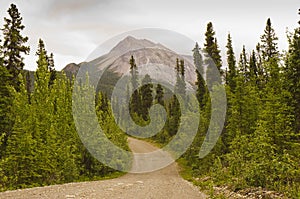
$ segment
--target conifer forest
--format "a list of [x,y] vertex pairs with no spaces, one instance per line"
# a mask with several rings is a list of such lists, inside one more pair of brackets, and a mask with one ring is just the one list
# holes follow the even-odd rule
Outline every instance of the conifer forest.
[[[149,74],[139,81],[136,77],[139,73],[138,62],[140,58],[133,53],[126,62],[130,65],[130,87],[137,88],[127,100],[131,117],[136,124],[147,126],[150,122],[150,108],[154,105],[159,105],[165,108],[167,118],[164,126],[157,134],[145,140],[163,147],[172,140],[178,131],[181,122],[190,118],[182,118],[182,111],[187,115],[196,114],[188,107],[199,106],[200,114],[200,121],[195,138],[184,154],[177,161],[180,167],[182,177],[192,182],[201,190],[211,192],[215,186],[226,187],[232,192],[257,188],[276,192],[287,198],[300,198],[300,22],[295,21],[297,28],[287,33],[288,50],[284,51],[278,47],[278,38],[271,17],[257,23],[265,25],[255,49],[249,50],[244,46],[237,55],[233,44],[235,39],[230,33],[222,36],[227,38],[227,44],[224,48],[219,45],[213,22],[206,23],[205,35],[198,35],[206,40],[202,43],[195,43],[191,50],[193,63],[197,70],[189,72],[186,61],[179,56],[173,63],[173,70],[176,75],[175,91],[186,97],[187,84],[185,80],[188,73],[193,73],[197,79],[192,85],[196,92],[196,101],[188,99],[187,110],[181,110],[180,100],[169,90],[160,84],[152,84]],[[117,167],[111,168],[97,160],[86,148],[79,137],[74,121],[80,119],[73,116],[72,103],[72,93],[74,89],[92,89],[88,86],[75,81],[76,73],[56,69],[55,54],[47,51],[47,41],[39,38],[37,51],[33,53],[28,44],[29,39],[24,33],[25,27],[21,13],[15,4],[11,4],[6,13],[0,35],[0,151],[0,191],[3,191],[76,182],[99,180],[121,176],[126,173],[113,169],[126,163],[116,159],[111,159],[111,164]],[[211,116],[211,99],[205,79],[201,74],[206,61],[202,54],[203,50],[210,57],[221,74],[222,84],[226,89],[227,109],[224,127],[220,136],[210,153],[204,157],[199,158],[199,151],[205,139]],[[111,99],[113,83],[119,78],[113,75],[114,78],[103,80],[104,84],[94,89],[94,105],[99,124],[110,141],[124,150],[131,151],[127,140],[128,136],[120,127],[111,105],[118,104],[117,99]],[[25,70],[24,57],[30,53],[35,54],[37,71]],[[122,116],[123,106],[127,103],[119,103],[118,115]],[[77,95],[78,99],[85,100],[86,96]],[[84,128],[93,128],[88,123]],[[209,63],[205,72],[209,74]],[[221,49],[226,49],[225,53],[221,54]],[[155,120],[163,120],[159,116]],[[87,73],[87,78],[92,75]],[[108,150],[104,146],[102,150]]]

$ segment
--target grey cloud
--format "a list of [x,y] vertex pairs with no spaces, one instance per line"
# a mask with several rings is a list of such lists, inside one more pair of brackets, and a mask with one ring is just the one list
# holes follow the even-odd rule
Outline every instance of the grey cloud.
[[[185,1],[177,0],[153,0],[149,1],[133,0],[49,0],[42,1],[36,0],[14,0],[21,12],[26,26],[25,33],[30,37],[30,43],[33,47],[31,53],[34,54],[37,42],[40,37],[44,39],[50,51],[59,55],[60,59],[58,65],[63,65],[69,61],[69,59],[63,61],[63,57],[77,57],[83,61],[93,49],[93,48],[115,35],[135,29],[151,27],[169,29],[186,35],[197,41],[202,45],[204,41],[204,34],[207,22],[212,21],[216,31],[220,47],[224,54],[226,42],[226,37],[229,31],[232,34],[236,52],[239,53],[243,44],[250,50],[254,47],[259,40],[259,36],[263,33],[264,26],[267,18],[271,17],[277,34],[279,38],[279,44],[280,48],[287,48],[285,32],[286,27],[289,27],[291,31],[297,24],[298,19],[297,12],[299,5],[299,0],[291,0],[287,3],[281,0],[250,1],[230,0],[212,0],[208,1],[198,0],[189,0]],[[1,4],[0,17],[7,16],[6,12],[11,2],[1,0]],[[1,27],[4,20],[0,20]]]
[[103,1],[91,0],[63,0],[65,1],[57,0],[52,0],[48,8],[48,14],[50,18],[58,18],[63,17],[67,15],[74,15],[86,12],[86,13],[90,13],[89,11],[93,9],[96,6],[101,3],[103,3]]

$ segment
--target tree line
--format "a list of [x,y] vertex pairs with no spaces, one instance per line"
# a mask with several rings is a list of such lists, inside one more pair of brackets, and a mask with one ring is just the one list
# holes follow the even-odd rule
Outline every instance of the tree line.
[[[244,45],[238,59],[234,53],[232,36],[228,33],[226,49],[227,68],[222,68],[222,60],[219,47],[212,22],[207,24],[203,49],[202,50],[197,42],[193,51],[194,64],[196,68],[197,81],[195,82],[197,98],[200,110],[200,125],[193,143],[182,157],[180,161],[191,170],[191,179],[205,179],[209,176],[208,180],[194,182],[208,189],[213,185],[221,186],[225,185],[234,191],[251,187],[259,187],[280,192],[291,198],[299,198],[300,176],[300,56],[300,26],[288,35],[289,48],[287,52],[281,53],[278,49],[278,39],[272,24],[271,19],[267,19],[266,25],[259,42],[254,50],[247,52]],[[162,104],[167,112],[167,120],[163,130],[151,138],[165,146],[176,134],[182,118],[180,105],[176,95],[163,96],[170,91],[158,84],[155,90],[148,84],[147,95],[151,96],[152,91],[155,100],[149,98],[149,103],[145,100],[143,87],[139,90],[135,90],[130,102],[133,116],[139,124],[150,122],[147,116],[148,110],[152,104]],[[206,54],[214,61],[213,65],[217,67],[222,77],[227,95],[227,112],[225,126],[217,143],[209,154],[203,158],[199,158],[199,150],[205,139],[212,113],[211,106],[211,97],[208,91],[208,81],[214,82],[213,75],[209,75],[212,71],[212,63],[202,54]],[[185,96],[185,71],[184,60],[177,60],[174,69],[177,75],[175,89],[181,96]],[[132,86],[137,84],[135,77],[138,72],[137,71],[133,56],[130,61],[132,74]],[[202,75],[206,66],[206,77]],[[191,106],[193,102],[189,101],[187,106]]]
[[[212,22],[208,23],[203,48],[196,43],[193,52],[194,64],[196,68],[197,81],[195,82],[196,94],[200,111],[200,125],[193,143],[181,159],[191,171],[191,177],[201,179],[209,176],[209,180],[194,182],[206,188],[212,185],[228,185],[233,191],[250,187],[260,187],[281,192],[292,198],[299,198],[300,172],[300,55],[300,26],[288,35],[289,50],[282,54],[278,49],[278,39],[269,18],[260,40],[255,49],[247,53],[245,46],[237,59],[234,52],[233,39],[229,33],[227,40],[227,69],[222,68],[222,58]],[[82,144],[76,132],[72,114],[72,91],[74,87],[74,80],[68,79],[64,73],[55,71],[54,67],[53,54],[48,54],[43,41],[39,40],[37,55],[37,69],[34,73],[34,82],[30,82],[29,74],[24,69],[23,56],[29,53],[30,49],[26,44],[29,39],[21,34],[24,28],[21,16],[16,6],[12,4],[8,11],[9,16],[4,19],[3,38],[0,47],[0,75],[1,79],[0,92],[0,144],[0,190],[11,189],[68,182],[86,179],[92,179],[114,173],[115,171],[98,162]],[[138,70],[133,55],[130,60],[131,87],[136,88],[131,96],[127,96],[131,116],[136,123],[145,126],[150,123],[149,110],[152,105],[157,104],[163,105],[167,113],[167,120],[163,130],[151,138],[165,145],[176,135],[181,121],[187,119],[181,117],[180,101],[171,91],[159,84],[152,85],[150,76],[146,75],[142,81],[143,85],[139,89]],[[214,149],[205,158],[199,158],[199,151],[207,132],[211,114],[211,101],[206,82],[216,80],[203,78],[205,65],[207,74],[212,72],[209,60],[202,56],[202,50],[213,60],[222,77],[226,89],[228,105],[225,127]],[[107,94],[99,92],[95,98],[95,105],[100,124],[109,138],[117,145],[128,150],[126,136],[117,125],[111,109],[111,104],[117,102],[108,100]],[[184,60],[177,59],[174,68],[176,75],[175,91],[182,97],[186,97],[185,65]],[[185,106],[197,106],[190,98]],[[119,107],[120,115],[122,117],[122,107]],[[33,83],[34,89],[30,88]]]
[[[300,26],[288,35],[289,48],[287,52],[281,53],[278,49],[278,39],[272,25],[271,19],[267,19],[266,25],[259,42],[254,50],[247,52],[244,45],[238,59],[234,53],[232,36],[228,34],[226,49],[228,68],[222,68],[222,61],[219,48],[212,23],[207,24],[203,49],[200,49],[198,42],[193,50],[194,64],[196,68],[197,80],[195,84],[197,97],[200,109],[200,124],[197,135],[193,143],[182,157],[180,161],[191,170],[191,179],[200,179],[194,183],[209,189],[213,185],[221,186],[225,185],[234,191],[251,187],[258,187],[283,193],[292,198],[299,198],[300,176],[300,86]],[[216,80],[210,80],[211,76],[207,75],[206,79],[202,77],[204,66],[208,67],[205,74],[210,74],[211,66],[208,59],[203,57],[202,50],[213,60],[222,77],[226,90],[228,103],[225,127],[216,145],[210,153],[205,158],[199,158],[199,151],[206,135],[210,120],[211,112],[211,101],[206,82]],[[167,144],[177,132],[180,121],[180,109],[175,96],[168,100],[161,100],[159,103],[165,106],[168,114],[168,120],[163,130],[152,138],[163,144]],[[175,69],[178,77],[185,74],[177,62]],[[156,95],[164,93],[164,89],[157,87]],[[177,78],[176,87],[180,84]]]
[[[26,44],[28,37],[21,35],[25,27],[22,23],[22,18],[16,6],[13,3],[8,10],[8,17],[4,17],[5,23],[2,30],[4,39],[0,46],[0,75],[1,79],[0,92],[0,145],[1,149],[0,156],[0,190],[4,190],[62,183],[85,180],[98,179],[110,175],[116,175],[118,172],[104,165],[94,158],[84,146],[81,141],[76,131],[72,114],[72,102],[73,80],[68,79],[64,73],[55,71],[54,64],[53,54],[46,51],[45,45],[42,39],[39,40],[37,54],[37,69],[34,73],[34,83],[28,72],[24,70],[23,56],[29,53],[30,49]],[[120,130],[115,123],[110,108],[110,103],[100,92],[95,102],[99,123],[103,128],[112,142],[125,149],[128,149],[126,137]],[[34,84],[34,89],[31,88],[31,84]]]
[[[277,38],[270,19],[268,19],[260,41],[254,50],[247,53],[244,46],[238,60],[233,52],[232,37],[228,34],[227,45],[227,60],[228,68],[224,73],[228,104],[228,110],[225,128],[217,145],[211,153],[203,159],[194,158],[195,151],[190,153],[185,157],[193,169],[194,175],[199,176],[210,175],[212,183],[230,185],[233,190],[251,187],[260,187],[281,192],[293,198],[299,197],[300,172],[299,167],[300,142],[299,116],[300,110],[299,85],[300,81],[299,77],[300,67],[299,63],[300,53],[299,39],[300,33],[300,26],[289,36],[289,51],[281,55],[278,49]],[[217,64],[221,60],[213,52],[218,52],[216,38],[214,43],[209,44],[215,34],[208,24],[204,48],[212,57]],[[205,127],[199,130],[200,138],[205,132]],[[194,143],[196,149],[198,143]]]

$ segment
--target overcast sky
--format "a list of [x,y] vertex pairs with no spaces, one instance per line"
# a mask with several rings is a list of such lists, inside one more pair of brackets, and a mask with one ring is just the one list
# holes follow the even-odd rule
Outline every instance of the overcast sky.
[[206,24],[210,21],[213,23],[221,50],[224,56],[227,36],[230,31],[233,38],[235,52],[239,54],[241,49],[242,45],[246,45],[248,52],[255,47],[265,27],[266,20],[270,17],[278,37],[280,50],[287,49],[287,45],[286,32],[287,28],[291,31],[297,26],[298,16],[299,0],[254,0],[250,1],[236,0],[157,0],[41,0],[16,0],[12,1],[4,0],[0,0],[0,26],[3,27],[3,17],[7,16],[7,10],[11,3],[15,3],[20,11],[26,28],[23,34],[29,37],[29,44],[31,47],[31,55],[26,57],[25,61],[27,69],[34,70],[36,67],[35,61],[37,57],[34,56],[39,37],[45,41],[48,52],[53,52],[55,57],[56,67],[59,71],[67,64],[73,62],[78,63],[84,61],[96,47],[112,37],[119,34],[136,29],[145,28],[161,28],[175,31],[199,42],[200,46],[203,46]]

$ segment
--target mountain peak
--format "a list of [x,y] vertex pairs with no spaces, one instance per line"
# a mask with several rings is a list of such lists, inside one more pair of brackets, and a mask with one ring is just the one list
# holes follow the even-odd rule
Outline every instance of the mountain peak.
[[153,43],[153,42],[146,39],[138,39],[132,36],[127,36],[127,37],[120,41],[110,52],[111,53],[127,53],[127,52],[136,50],[146,48],[157,47],[161,47],[157,44]]
[[[176,64],[176,59],[178,58],[186,60],[185,64],[186,68],[186,79],[190,82],[196,82],[196,76],[194,73],[195,70],[193,64],[193,58],[181,55],[169,49],[163,45],[159,43],[155,43],[149,40],[145,39],[136,38],[132,36],[128,36],[120,40],[114,48],[108,53],[87,63],[91,66],[95,66],[95,70],[103,71],[104,69],[117,74],[118,75],[122,75],[126,73],[130,70],[130,66],[129,61],[132,55],[135,57],[136,63],[139,68],[139,73],[143,75],[147,74],[152,75],[159,79],[172,85],[175,83],[172,78],[172,74],[174,73],[174,64]],[[70,71],[71,76],[76,73],[79,69],[80,65],[70,64],[64,69],[66,72]]]
[[128,36],[121,41],[137,41],[139,40],[134,37],[129,35],[130,36]]

